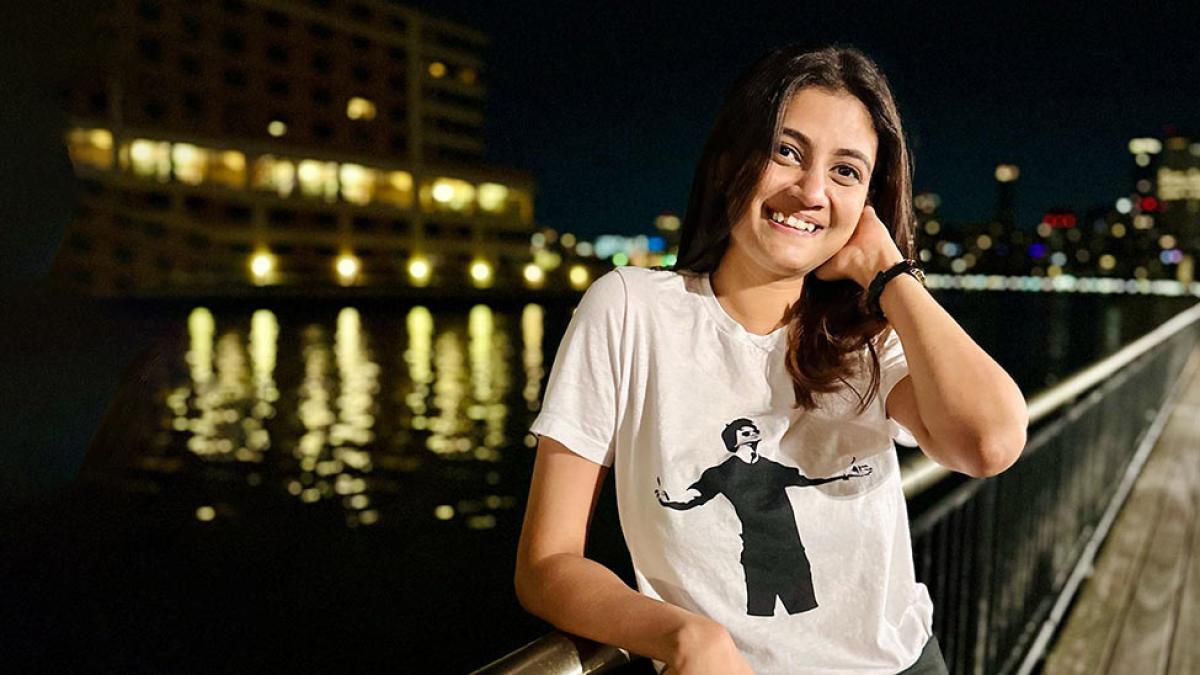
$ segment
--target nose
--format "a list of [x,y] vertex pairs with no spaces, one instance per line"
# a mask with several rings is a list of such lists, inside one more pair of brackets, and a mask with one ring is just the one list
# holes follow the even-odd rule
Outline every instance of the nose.
[[828,204],[828,196],[826,192],[826,177],[821,171],[806,170],[793,185],[789,186],[788,193],[802,202],[805,209],[825,208]]

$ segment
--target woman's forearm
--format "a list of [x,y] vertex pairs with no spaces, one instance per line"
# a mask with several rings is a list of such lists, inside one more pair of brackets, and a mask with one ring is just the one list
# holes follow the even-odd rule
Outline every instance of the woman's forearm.
[[957,323],[921,285],[917,280],[908,275],[901,275],[888,283],[880,297],[880,305],[901,340],[907,360],[917,408],[930,436],[939,441],[933,451],[942,453],[942,462],[951,467],[983,467],[984,474],[1002,470],[1016,460],[1025,444],[1028,415],[1024,397],[1014,381]]
[[728,639],[727,633],[715,622],[670,604],[646,596],[629,587],[613,572],[597,562],[575,554],[562,553],[548,556],[517,576],[517,596],[523,607],[563,631],[602,643],[624,648],[632,653],[671,663],[681,651],[707,640]]

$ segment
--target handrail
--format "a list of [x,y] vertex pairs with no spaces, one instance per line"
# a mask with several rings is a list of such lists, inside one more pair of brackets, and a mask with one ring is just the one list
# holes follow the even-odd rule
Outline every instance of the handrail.
[[554,630],[519,649],[471,673],[475,675],[587,675],[601,673],[632,662],[636,658],[626,650],[614,646],[602,644],[583,638]]
[[[1031,396],[1027,401],[1030,426],[1045,419],[1089,389],[1104,381],[1138,358],[1148,353],[1174,335],[1200,320],[1200,303],[1197,303],[1133,342],[1101,360],[1080,370],[1066,379]],[[923,453],[904,463],[902,470],[902,484],[905,497],[909,499],[921,494],[951,474],[950,470],[935,462]]]

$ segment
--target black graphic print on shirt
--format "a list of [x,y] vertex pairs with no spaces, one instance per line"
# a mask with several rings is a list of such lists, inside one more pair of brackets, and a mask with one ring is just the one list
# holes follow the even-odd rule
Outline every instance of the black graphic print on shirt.
[[812,582],[810,565],[796,525],[796,519],[786,492],[787,487],[807,487],[869,475],[872,467],[852,463],[850,470],[840,475],[826,478],[810,478],[800,474],[799,469],[775,462],[757,453],[762,433],[751,419],[739,418],[727,424],[721,434],[725,448],[734,455],[717,465],[706,469],[688,489],[689,495],[683,500],[673,501],[660,486],[654,491],[661,506],[677,510],[687,510],[701,505],[722,494],[730,501],[742,525],[741,535],[743,546],[740,562],[744,569],[747,592],[747,614],[753,616],[773,616],[775,609],[775,598],[779,597],[790,615],[815,609],[818,605]]

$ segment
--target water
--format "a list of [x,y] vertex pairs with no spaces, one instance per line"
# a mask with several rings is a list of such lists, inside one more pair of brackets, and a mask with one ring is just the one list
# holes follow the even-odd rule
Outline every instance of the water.
[[[536,414],[544,381],[570,314],[570,306],[400,307],[374,302],[350,306],[166,309],[167,331],[150,343],[147,357],[123,386],[86,462],[87,480],[66,496],[38,506],[16,530],[12,577],[29,580],[15,605],[21,627],[48,661],[88,669],[134,671],[397,669],[402,672],[467,672],[551,629],[519,609],[512,590],[513,563],[534,452],[528,426]],[[941,294],[939,300],[1029,395],[1129,342],[1189,305],[1187,299],[962,292]],[[608,483],[594,522],[588,553],[632,580]]]

